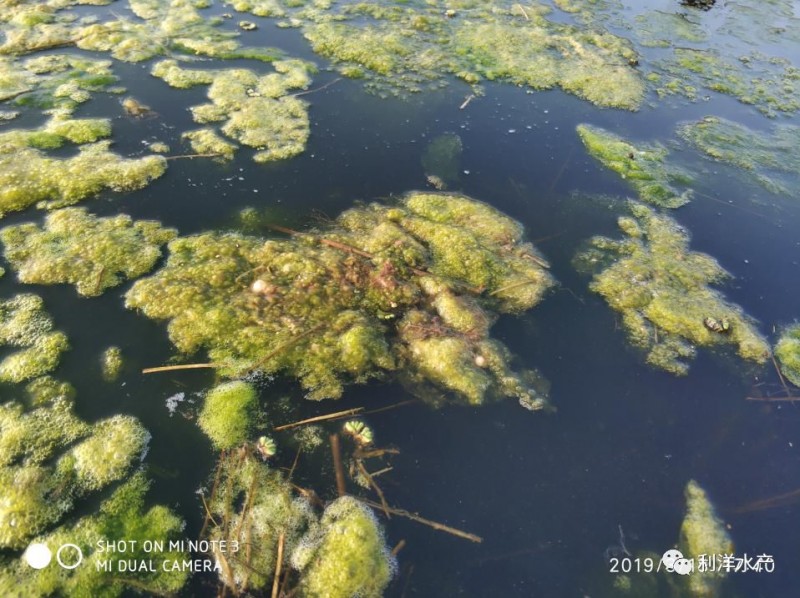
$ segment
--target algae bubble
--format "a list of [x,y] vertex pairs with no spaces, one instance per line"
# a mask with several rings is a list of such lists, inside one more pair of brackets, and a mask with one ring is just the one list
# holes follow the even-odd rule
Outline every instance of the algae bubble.
[[169,244],[170,255],[164,267],[148,278],[137,281],[126,295],[126,305],[156,319],[169,320],[169,336],[180,351],[188,356],[204,348],[221,375],[235,377],[250,371],[284,372],[299,379],[311,399],[338,398],[346,382],[361,382],[396,371],[404,382],[426,396],[440,400],[443,391],[475,405],[494,397],[514,397],[533,410],[547,405],[540,378],[532,371],[517,373],[510,369],[511,353],[488,333],[498,313],[519,313],[534,307],[553,284],[547,264],[524,239],[521,225],[484,203],[459,195],[411,193],[395,206],[372,204],[349,209],[326,229],[303,234],[293,231],[289,239],[269,239],[233,233],[208,233],[176,239]]
[[164,228],[156,221],[134,221],[126,214],[100,219],[81,208],[66,208],[49,214],[42,227],[32,223],[6,227],[0,230],[0,240],[4,246],[4,255],[22,282],[30,284],[70,283],[75,285],[79,295],[89,297],[96,296],[128,279],[136,278],[150,271],[161,256],[161,247],[177,235],[176,230]]
[[[731,277],[711,256],[689,250],[689,234],[672,219],[641,204],[630,202],[631,216],[620,217],[618,223],[625,236],[621,241],[599,236],[592,239],[587,249],[576,256],[576,264],[580,270],[594,273],[590,288],[602,296],[614,310],[619,311],[630,343],[645,352],[647,362],[655,367],[680,375],[686,374],[698,346],[713,347],[733,346],[741,358],[763,364],[770,356],[770,346],[757,330],[753,321],[737,306],[725,300],[721,293],[710,286]],[[727,320],[729,329],[719,331],[708,325],[708,319]]]

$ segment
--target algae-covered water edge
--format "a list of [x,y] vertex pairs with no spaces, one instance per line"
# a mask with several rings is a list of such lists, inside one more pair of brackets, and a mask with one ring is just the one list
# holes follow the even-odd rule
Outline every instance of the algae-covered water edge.
[[0,596],[223,596],[322,597],[494,596],[687,597],[794,596],[799,592],[800,448],[800,289],[799,118],[800,10],[793,1],[543,0],[538,2],[258,0],[0,0]]

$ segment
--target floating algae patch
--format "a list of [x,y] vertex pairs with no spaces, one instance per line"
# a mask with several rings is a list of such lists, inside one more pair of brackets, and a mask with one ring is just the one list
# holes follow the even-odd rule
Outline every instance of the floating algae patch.
[[781,371],[786,378],[794,385],[800,387],[800,325],[796,324],[786,329],[781,336],[775,348],[775,355],[779,362]]
[[0,382],[20,382],[41,376],[55,369],[59,362],[61,353],[68,348],[67,338],[63,333],[53,330],[53,322],[44,310],[41,298],[31,294],[20,294],[8,300],[0,301],[0,346],[18,350],[5,357],[0,363]]
[[220,579],[225,585],[238,592],[256,592],[271,587],[273,574],[276,568],[279,536],[284,535],[283,554],[285,571],[287,556],[296,548],[309,527],[315,526],[317,518],[307,500],[293,496],[292,486],[279,471],[270,468],[249,449],[243,452],[231,451],[222,454],[218,467],[218,481],[215,485],[215,491],[208,501],[208,507],[212,520],[208,539],[219,542],[224,541],[230,546],[237,542],[240,547],[251,547],[237,552],[215,550],[213,556],[221,562]]
[[[166,163],[164,156],[148,156],[136,159],[126,159],[108,150],[111,142],[97,140],[110,134],[109,121],[102,119],[87,119],[65,120],[54,119],[37,130],[11,130],[0,134],[0,218],[9,212],[22,210],[35,204],[48,209],[70,205],[98,194],[105,189],[120,192],[141,189],[166,171]],[[59,147],[67,142],[80,144],[78,155],[63,158],[51,156],[41,150]]]
[[619,240],[602,237],[593,238],[588,249],[576,256],[576,265],[579,269],[595,273],[589,288],[603,297],[612,308],[621,314],[622,322],[631,343],[645,352],[648,364],[679,375],[687,374],[689,366],[688,361],[695,356],[697,346],[719,347],[734,346],[742,359],[763,363],[770,357],[770,347],[741,308],[728,302],[711,285],[728,278],[729,274],[710,256],[689,250],[689,235],[672,219],[641,204],[630,202],[631,217],[625,216],[617,221],[626,238]]
[[274,60],[280,53],[273,49],[249,47],[242,47],[236,39],[239,34],[219,28],[220,19],[206,19],[197,9],[205,4],[188,0],[173,0],[166,2],[134,1],[130,3],[131,9],[140,20],[121,18],[76,28],[74,34],[76,47],[93,51],[110,52],[113,57],[123,61],[140,62],[157,56],[181,53],[225,59],[248,58],[267,61]]
[[[257,163],[290,158],[304,151],[309,134],[308,103],[289,95],[290,90],[307,88],[314,68],[309,62],[293,59],[274,62],[274,72],[263,75],[244,69],[227,69],[202,71],[182,68],[174,61],[162,61],[153,66],[152,73],[174,87],[183,88],[209,84],[208,96],[211,102],[190,108],[194,119],[201,124],[221,122],[220,130],[227,137],[241,144],[258,150],[253,158]],[[196,152],[204,154],[219,154],[226,159],[232,158],[236,146],[224,140],[211,128],[184,133]]]
[[[189,554],[174,548],[183,537],[183,521],[166,507],[159,505],[146,508],[145,497],[149,484],[143,472],[137,472],[129,478],[101,503],[97,511],[37,537],[36,541],[52,547],[74,544],[80,548],[83,558],[81,566],[69,569],[52,564],[41,570],[34,570],[21,558],[12,560],[7,557],[0,561],[0,594],[7,596],[87,596],[118,597],[128,590],[154,595],[172,595],[182,588],[190,574],[182,568],[172,569],[172,563],[181,563],[189,559]],[[109,575],[109,571],[122,571],[122,561],[153,562],[153,571],[136,570],[120,575]],[[118,542],[125,542],[126,551],[102,551],[98,549],[98,539],[116,546]],[[144,546],[147,542],[162,543],[166,547],[156,555],[145,551]],[[63,555],[64,562],[73,563],[73,555],[67,548]]]
[[106,349],[101,356],[101,370],[103,379],[109,382],[112,382],[117,380],[122,370],[124,363],[122,352],[120,348],[115,346],[113,346]]
[[128,416],[118,416],[89,425],[73,416],[71,399],[57,397],[47,404],[26,412],[16,403],[5,403],[0,410],[0,445],[3,449],[0,476],[4,492],[0,507],[0,547],[17,549],[26,545],[31,538],[53,525],[73,508],[75,501],[126,477],[136,463],[142,459],[149,436],[137,420]]
[[442,85],[451,74],[469,83],[492,80],[539,89],[559,88],[599,105],[634,110],[641,104],[645,86],[633,66],[637,60],[635,52],[627,41],[603,30],[558,23],[547,18],[548,8],[541,5],[523,7],[517,3],[474,3],[454,8],[449,3],[434,1],[426,4],[381,7],[360,3],[335,5],[331,11],[308,9],[294,13],[314,51],[338,63],[343,74],[352,77],[367,77],[379,90],[420,91],[427,85]]
[[216,386],[206,396],[203,407],[198,418],[198,424],[211,440],[217,449],[222,450],[233,448],[240,445],[248,439],[253,427],[253,419],[257,405],[257,398],[255,389],[248,383],[241,381],[233,381]]
[[62,398],[71,400],[74,399],[76,392],[73,386],[68,382],[58,380],[48,375],[44,375],[31,380],[25,387],[26,399],[25,403],[30,406],[35,407],[50,403],[58,398]]
[[137,281],[126,295],[126,306],[143,311],[149,317],[169,321],[169,338],[187,356],[204,348],[222,375],[234,377],[256,369],[270,374],[281,371],[298,378],[312,399],[340,397],[345,382],[363,382],[399,369],[404,379],[416,386],[448,391],[475,405],[496,396],[514,396],[529,408],[543,408],[546,399],[537,387],[535,374],[511,372],[509,350],[488,335],[497,313],[520,313],[536,305],[553,282],[545,263],[530,243],[524,243],[522,226],[489,206],[466,196],[411,193],[395,206],[374,204],[349,209],[324,231],[271,240],[235,233],[207,233],[173,240],[166,265],[150,277]]
[[4,255],[22,282],[30,284],[46,284],[65,283],[74,284],[79,294],[86,297],[98,296],[108,289],[149,272],[161,256],[161,246],[177,236],[176,230],[164,228],[156,221],[134,221],[127,215],[99,218],[88,213],[82,208],[67,208],[51,213],[46,217],[43,227],[30,223],[6,227],[0,230],[0,239],[4,247]]
[[303,595],[311,597],[342,598],[357,596],[372,598],[381,597],[396,568],[394,559],[389,552],[382,532],[372,511],[352,496],[343,496],[326,507],[318,526],[305,536],[291,555],[291,564],[301,572],[300,588]]
[[[717,516],[714,508],[703,489],[692,479],[685,488],[686,506],[686,513],[681,526],[679,548],[685,558],[692,559],[698,564],[700,555],[727,555],[734,554],[734,545],[723,523]],[[685,579],[689,595],[698,598],[709,598],[721,596],[720,587],[726,575],[722,567],[710,567],[706,570],[696,569]]]
[[71,114],[79,104],[88,101],[95,92],[108,91],[110,86],[118,81],[111,71],[111,61],[93,59],[67,54],[48,54],[17,61],[0,56],[0,101],[8,101],[17,106],[32,106],[57,112],[62,116]]
[[775,173],[789,173],[797,176],[800,172],[800,127],[789,125],[777,125],[772,133],[760,132],[734,122],[716,117],[706,117],[698,121],[681,124],[678,128],[678,134],[695,148],[714,159],[742,169],[770,192],[780,194],[798,194],[796,185],[786,185],[775,178]]
[[698,87],[734,97],[744,104],[752,105],[766,116],[775,116],[779,113],[794,113],[800,109],[800,70],[787,60],[755,53],[732,59],[722,57],[718,52],[708,49],[675,48],[671,56],[654,64],[655,70],[648,77],[654,84],[656,92],[661,96],[680,94],[694,100],[698,95]]
[[607,168],[617,173],[635,189],[642,201],[665,208],[677,208],[688,203],[691,194],[691,190],[679,191],[672,184],[684,185],[690,182],[689,176],[682,171],[665,163],[668,153],[667,149],[659,145],[650,145],[637,147],[612,133],[597,127],[583,124],[577,126],[577,131],[589,154],[600,162]]
[[454,133],[445,133],[433,139],[426,148],[421,159],[423,170],[429,181],[436,186],[435,181],[439,181],[442,186],[455,184],[459,181],[460,160],[463,149],[461,137]]

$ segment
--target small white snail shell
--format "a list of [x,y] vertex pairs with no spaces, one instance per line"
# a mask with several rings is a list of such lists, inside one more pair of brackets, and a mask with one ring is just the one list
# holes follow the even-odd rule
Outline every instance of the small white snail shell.
[[481,355],[476,355],[474,359],[474,361],[475,365],[482,368],[487,366],[487,360]]
[[251,291],[258,294],[263,293],[268,287],[267,282],[261,279],[257,279],[252,283],[251,287]]

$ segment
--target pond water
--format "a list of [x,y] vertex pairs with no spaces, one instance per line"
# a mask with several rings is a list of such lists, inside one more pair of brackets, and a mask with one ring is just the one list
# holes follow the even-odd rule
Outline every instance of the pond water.
[[[305,151],[293,158],[258,165],[245,147],[229,163],[200,158],[172,160],[165,174],[138,192],[104,193],[80,204],[99,217],[122,213],[176,228],[181,236],[238,226],[237,214],[244,207],[269,208],[277,223],[302,230],[353,206],[356,201],[386,200],[429,187],[421,160],[430,142],[445,133],[460,137],[459,176],[447,189],[484,201],[520,222],[549,263],[558,284],[532,311],[500,317],[491,334],[510,348],[520,368],[535,368],[549,381],[553,413],[526,411],[513,399],[477,406],[412,404],[365,417],[381,446],[400,449],[380,483],[390,504],[480,536],[483,543],[473,543],[396,516],[382,522],[389,547],[405,540],[387,596],[613,596],[673,594],[632,594],[615,587],[608,559],[623,547],[632,553],[662,553],[677,544],[685,509],[684,488],[695,479],[708,494],[735,545],[736,555],[773,555],[775,572],[730,572],[719,596],[794,596],[800,586],[800,503],[792,498],[800,486],[800,411],[795,402],[745,400],[777,392],[781,385],[771,361],[761,367],[701,349],[685,377],[650,368],[628,341],[619,316],[574,268],[573,257],[593,235],[620,236],[616,223],[634,189],[588,153],[574,129],[582,122],[604,128],[638,146],[660,141],[670,149],[669,160],[693,174],[691,203],[668,213],[691,233],[690,249],[711,255],[734,276],[718,288],[758,322],[759,331],[774,345],[782,329],[800,317],[800,208],[797,171],[782,175],[791,193],[771,193],[737,166],[711,160],[676,136],[677,124],[715,115],[765,132],[777,124],[800,124],[794,111],[770,117],[728,95],[705,89],[696,103],[678,95],[660,98],[650,89],[637,112],[601,107],[558,89],[540,91],[499,81],[481,83],[482,93],[461,108],[472,87],[447,75],[447,86],[401,96],[372,94],[364,80],[341,78],[331,62],[311,50],[300,29],[275,27],[275,21],[237,13],[224,27],[233,30],[240,17],[258,22],[258,30],[244,34],[247,45],[275,47],[320,66],[307,95],[310,135]],[[147,502],[165,504],[186,520],[185,538],[197,538],[205,518],[196,490],[208,485],[218,454],[195,422],[205,392],[216,383],[212,369],[143,375],[140,369],[169,363],[175,353],[165,326],[123,306],[131,281],[93,298],[79,297],[71,285],[24,285],[6,262],[0,297],[35,292],[71,344],[54,375],[76,387],[75,414],[89,422],[121,413],[135,415],[152,436],[146,462],[152,483]],[[187,153],[180,134],[198,127],[187,108],[205,102],[206,87],[177,91],[149,74],[152,62],[114,62],[113,70],[130,94],[158,115],[137,120],[122,114],[118,95],[95,94],[75,115],[111,118],[114,151],[128,157],[148,155],[143,141],[165,141],[173,154]],[[602,26],[629,38],[656,14],[687,14],[709,37],[693,46],[780,55],[800,64],[796,31],[782,42],[725,33],[742,6],[775,13],[791,27],[796,21],[778,10],[798,10],[794,2],[763,3],[719,1],[707,12],[656,0],[622,3],[606,11]],[[347,386],[340,401],[301,401],[304,392],[290,376],[259,381],[259,401],[266,410],[284,396],[293,403],[290,421],[356,407],[380,408],[413,398],[404,386],[391,380]],[[315,489],[324,501],[337,496],[327,447],[298,462],[294,483]],[[126,362],[121,376],[113,384],[102,380],[98,356],[110,345],[120,346]],[[217,596],[216,574],[193,575],[180,595]],[[37,126],[47,119],[36,109],[28,109],[0,129]],[[5,215],[2,226],[42,221],[46,212],[31,210]],[[271,66],[248,59],[212,62],[214,68],[242,67],[269,73]],[[668,50],[636,43],[643,71]],[[122,0],[107,7],[84,6],[74,10],[106,19]],[[285,449],[277,454],[277,467],[290,468],[295,453]],[[72,517],[91,512],[98,503],[80,500]],[[557,12],[553,18],[566,23],[580,22],[574,14]],[[184,399],[172,414],[166,402],[181,392]],[[205,16],[233,11],[225,5],[202,10]],[[13,386],[4,385],[0,393],[13,397]]]

